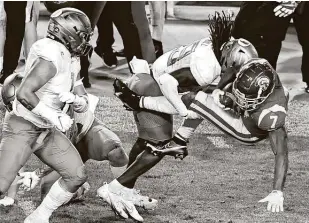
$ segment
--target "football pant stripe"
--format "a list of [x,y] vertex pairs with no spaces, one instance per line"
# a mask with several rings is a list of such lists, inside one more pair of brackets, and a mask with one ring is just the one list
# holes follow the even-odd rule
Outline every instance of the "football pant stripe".
[[[230,120],[224,120],[220,115],[208,108],[204,105],[198,101],[194,101],[190,106],[190,109],[195,112],[202,116],[204,118],[208,120],[224,132],[230,135],[240,141],[247,143],[255,143],[265,138],[260,138],[252,136],[250,132],[245,128],[241,119],[236,119],[230,115]],[[240,130],[241,128],[242,132],[238,130]],[[226,112],[224,111],[222,110],[222,112]]]

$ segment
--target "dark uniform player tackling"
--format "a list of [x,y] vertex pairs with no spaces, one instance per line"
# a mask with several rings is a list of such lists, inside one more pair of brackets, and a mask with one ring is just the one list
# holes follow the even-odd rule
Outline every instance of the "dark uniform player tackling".
[[[241,141],[248,143],[252,143],[268,138],[270,139],[272,149],[275,155],[275,169],[273,191],[265,198],[259,202],[268,202],[268,210],[274,212],[283,211],[283,194],[282,192],[285,182],[288,164],[288,158],[287,137],[285,129],[285,122],[288,100],[288,95],[281,83],[277,74],[266,60],[262,59],[252,59],[242,66],[228,93],[225,93],[221,99],[222,104],[225,101],[231,102],[235,101],[235,103],[230,103],[224,108],[218,106],[215,102],[212,96],[201,91],[197,92],[190,92],[182,97],[183,103],[187,105],[188,109],[194,111],[203,118],[209,120],[219,128],[233,137]],[[136,100],[139,96],[127,89],[122,85],[119,89],[125,94],[134,96],[123,97],[125,104],[136,106],[136,103],[131,104],[132,101]],[[231,97],[234,100],[224,100],[227,96]],[[204,119],[197,119],[197,126]],[[160,149],[164,152],[164,146]],[[176,147],[182,145],[173,145]],[[230,110],[225,109],[230,108]]]

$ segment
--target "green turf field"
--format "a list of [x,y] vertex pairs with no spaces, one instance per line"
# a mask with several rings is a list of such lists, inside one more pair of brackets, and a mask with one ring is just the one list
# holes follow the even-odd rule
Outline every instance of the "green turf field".
[[[274,164],[274,157],[267,140],[255,146],[245,146],[222,133],[206,121],[199,128],[189,144],[189,156],[182,161],[167,157],[151,171],[147,173],[138,180],[137,187],[141,192],[159,200],[158,209],[151,211],[140,210],[140,214],[144,217],[145,222],[159,223],[163,222],[170,223],[245,222],[276,222],[280,223],[287,222],[309,222],[309,171],[309,152],[308,147],[309,143],[308,132],[309,127],[308,102],[299,101],[290,103],[287,127],[289,137],[290,163],[285,192],[285,213],[266,213],[266,203],[257,203],[257,201],[265,197],[272,189],[272,183]],[[96,197],[96,189],[101,186],[103,182],[112,180],[112,176],[107,162],[92,162],[87,162],[87,168],[89,175],[89,182],[92,187],[90,192],[85,196],[83,200],[60,208],[53,216],[50,222],[69,223],[93,223],[124,222],[124,220],[117,218],[108,206]],[[103,121],[118,134],[128,152],[136,137],[136,130],[131,112],[126,111],[117,99],[109,97],[102,97],[96,112],[96,116]],[[0,222],[22,222],[26,215],[38,205],[39,199],[39,191],[36,187],[32,192],[18,193],[18,204],[9,209],[0,209]],[[26,166],[27,170],[32,170],[38,167],[41,163],[33,156]],[[176,126],[180,125],[180,119],[176,119]],[[126,220],[125,222],[134,222],[131,220]]]

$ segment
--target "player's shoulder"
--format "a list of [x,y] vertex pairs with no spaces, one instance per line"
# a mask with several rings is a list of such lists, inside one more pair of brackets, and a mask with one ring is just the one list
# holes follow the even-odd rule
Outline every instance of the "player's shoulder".
[[51,39],[47,38],[44,38],[37,41],[32,45],[31,49],[31,53],[33,53],[39,57],[48,61],[56,62],[57,63],[66,58],[71,56],[68,50],[60,43]]
[[277,129],[284,126],[285,125],[285,121],[287,114],[288,106],[287,108],[288,101],[287,97],[283,88],[275,88],[273,92],[269,97],[255,113],[254,112],[253,118],[255,119],[256,123],[260,129],[268,131],[273,131],[271,130]]
[[204,39],[199,42],[199,44],[194,52],[192,56],[191,63],[190,65],[192,73],[196,73],[196,75],[202,76],[203,79],[205,79],[203,85],[205,84],[209,84],[209,83],[214,80],[212,79],[220,75],[221,71],[221,67],[214,53],[212,46],[212,44],[208,42],[208,39]]

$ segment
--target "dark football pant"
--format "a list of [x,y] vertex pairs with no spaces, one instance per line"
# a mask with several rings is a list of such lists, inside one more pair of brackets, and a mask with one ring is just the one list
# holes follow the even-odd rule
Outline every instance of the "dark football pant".
[[235,19],[232,35],[236,38],[242,38],[246,39],[252,43],[256,49],[258,53],[260,58],[264,58],[276,69],[277,62],[278,58],[281,48],[282,41],[284,40],[286,33],[290,23],[290,17],[277,17],[273,11],[274,9],[279,3],[276,2],[254,1],[243,2],[239,12]]
[[4,48],[3,69],[3,73],[7,76],[13,73],[17,66],[23,40],[24,36],[25,28],[25,10],[27,3],[26,1],[22,2],[16,2],[4,1],[4,8],[6,12],[7,17],[6,34],[6,38]]
[[301,69],[302,73],[303,82],[307,83],[309,87],[309,33],[308,29],[309,13],[309,2],[303,2],[300,4],[304,4],[302,13],[300,14],[296,13],[293,17],[294,23],[296,29],[299,42],[301,44],[303,52],[302,63]]
[[[126,154],[124,150],[121,142],[119,138],[115,133],[110,130],[99,120],[95,119],[91,127],[85,136],[77,143],[76,147],[84,163],[89,159],[98,161],[109,160],[111,165],[122,166],[117,164],[117,162],[122,163],[125,158],[126,160]],[[54,171],[43,177],[41,184],[41,198],[44,198],[50,189],[53,184],[60,178],[60,174]],[[113,158],[109,153],[114,150]]]
[[132,14],[131,1],[108,1],[105,6],[97,24],[98,28],[99,36],[97,42],[97,48],[103,52],[101,53],[112,50],[112,44],[114,43],[113,30],[113,22],[122,38],[126,57],[128,64],[134,56],[141,59],[143,58],[142,54],[140,37],[139,36],[138,30],[134,22]]
[[[139,138],[155,143],[163,142],[172,138],[173,128],[173,119],[172,115],[162,113],[148,110],[143,110],[134,112],[134,117],[138,131]],[[148,74],[134,74],[129,81],[128,85],[130,89],[140,95],[145,96],[163,96],[163,95],[158,85],[154,79]]]
[[[15,178],[18,172],[25,164],[33,152],[42,162],[43,162],[58,172],[61,176],[67,190],[74,193],[87,179],[83,162],[78,152],[64,134],[54,129],[50,129],[50,131],[46,137],[41,147],[37,147],[37,140],[42,132],[47,130],[39,128],[21,117],[6,112],[3,125],[2,138],[0,146],[0,193],[2,194],[6,192]],[[32,148],[41,148],[39,149],[34,149]]]

